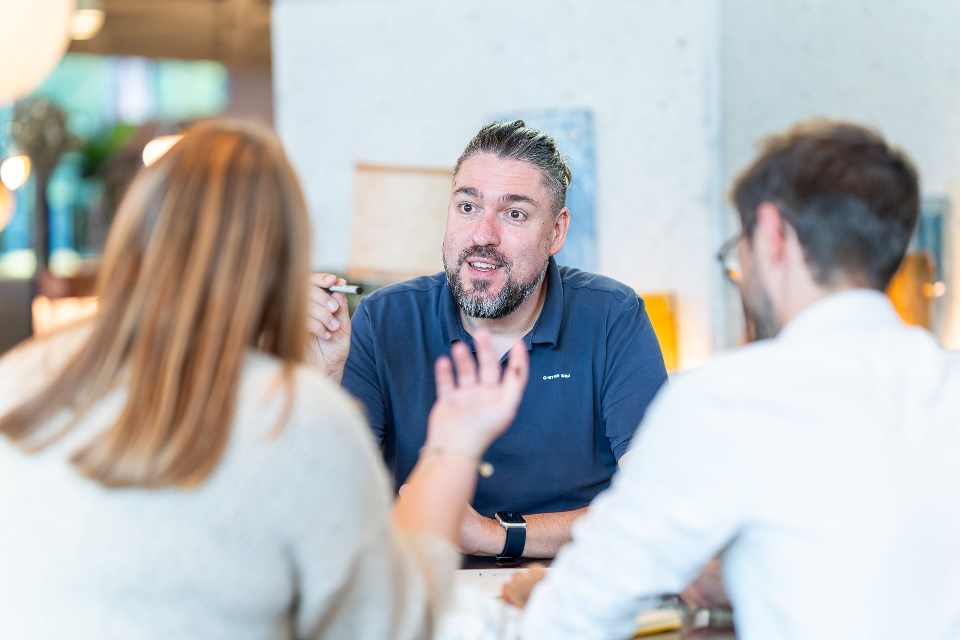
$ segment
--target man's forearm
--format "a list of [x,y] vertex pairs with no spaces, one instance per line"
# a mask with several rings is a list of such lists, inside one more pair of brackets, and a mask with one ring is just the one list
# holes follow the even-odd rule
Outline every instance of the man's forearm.
[[[589,507],[569,511],[535,514],[523,514],[526,521],[526,540],[523,556],[533,558],[554,558],[562,546],[571,540],[571,527],[575,520],[585,514]],[[506,532],[494,518],[479,517],[476,531],[474,548],[470,551],[476,555],[498,555],[505,548]]]

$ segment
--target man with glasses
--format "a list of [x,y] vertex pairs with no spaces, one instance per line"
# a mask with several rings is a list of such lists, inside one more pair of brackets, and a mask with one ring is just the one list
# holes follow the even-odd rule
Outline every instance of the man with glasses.
[[[527,604],[523,637],[621,638],[631,636],[639,606],[646,596],[680,592],[710,558],[718,555],[740,640],[839,638],[959,638],[960,609],[959,562],[960,533],[960,353],[944,351],[927,330],[903,325],[883,292],[901,261],[919,217],[918,180],[911,162],[871,130],[850,124],[823,121],[806,123],[768,140],[760,157],[736,180],[733,196],[742,232],[720,252],[726,274],[738,285],[757,342],[724,355],[666,386],[648,411],[632,450],[610,488],[595,500]],[[521,604],[532,585],[532,576],[521,575],[506,588],[506,596]]]

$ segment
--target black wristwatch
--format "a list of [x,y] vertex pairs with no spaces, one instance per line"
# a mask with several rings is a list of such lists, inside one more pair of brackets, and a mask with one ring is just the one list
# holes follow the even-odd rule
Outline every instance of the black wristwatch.
[[496,521],[506,530],[506,543],[501,553],[495,558],[499,564],[511,564],[516,563],[518,558],[522,556],[526,539],[526,522],[521,514],[510,511],[500,511],[495,514]]

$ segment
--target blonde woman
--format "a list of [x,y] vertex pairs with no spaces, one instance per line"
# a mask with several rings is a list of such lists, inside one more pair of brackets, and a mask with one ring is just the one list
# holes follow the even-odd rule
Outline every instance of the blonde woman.
[[438,400],[430,417],[428,441],[404,495],[393,506],[388,479],[358,407],[333,383],[301,364],[306,345],[306,286],[309,276],[309,224],[300,188],[278,140],[268,131],[249,124],[218,120],[194,126],[165,156],[138,176],[119,208],[102,261],[96,318],[45,339],[27,342],[0,360],[0,638],[409,638],[429,636],[459,557],[455,547],[461,513],[474,491],[478,458],[511,421],[528,377],[525,347],[515,345],[503,375],[488,336],[480,337],[478,366],[463,344],[437,366]]

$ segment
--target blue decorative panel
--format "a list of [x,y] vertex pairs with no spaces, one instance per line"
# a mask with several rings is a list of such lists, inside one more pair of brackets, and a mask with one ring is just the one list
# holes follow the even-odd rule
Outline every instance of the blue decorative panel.
[[591,271],[596,270],[596,240],[595,207],[596,185],[593,117],[589,110],[560,110],[512,112],[495,116],[499,120],[509,120],[522,119],[529,126],[545,132],[553,138],[565,158],[572,173],[572,179],[567,196],[566,204],[570,211],[571,223],[566,242],[561,252],[557,256],[558,263]]
[[939,282],[946,277],[945,270],[943,244],[944,239],[943,228],[949,206],[949,202],[944,198],[933,197],[924,199],[921,204],[921,214],[915,234],[911,241],[908,251],[923,251],[929,253],[935,261],[936,278]]

